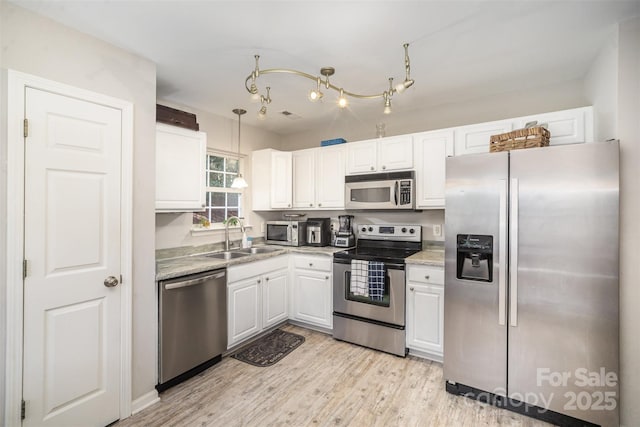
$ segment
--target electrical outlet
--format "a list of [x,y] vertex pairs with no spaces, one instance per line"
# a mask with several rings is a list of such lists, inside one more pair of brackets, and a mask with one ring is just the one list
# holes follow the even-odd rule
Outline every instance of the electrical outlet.
[[440,237],[442,234],[442,229],[440,224],[435,224],[437,225],[433,225],[433,235],[436,237]]
[[265,232],[265,222],[261,222],[260,230],[262,234],[263,233]]

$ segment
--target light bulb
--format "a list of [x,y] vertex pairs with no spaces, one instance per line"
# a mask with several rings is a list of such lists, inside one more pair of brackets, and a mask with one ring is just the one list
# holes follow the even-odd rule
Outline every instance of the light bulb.
[[344,108],[347,107],[348,103],[348,100],[345,98],[343,89],[340,89],[340,95],[338,101],[338,105],[340,108]]
[[323,93],[318,90],[311,90],[308,95],[308,99],[312,102],[318,101],[319,100],[323,97]]
[[266,118],[266,116],[267,110],[265,106],[262,106],[258,113],[258,119],[261,120],[265,120]]
[[405,81],[395,86],[395,90],[399,93],[401,93],[414,84],[414,80],[408,79],[410,80],[405,80]]

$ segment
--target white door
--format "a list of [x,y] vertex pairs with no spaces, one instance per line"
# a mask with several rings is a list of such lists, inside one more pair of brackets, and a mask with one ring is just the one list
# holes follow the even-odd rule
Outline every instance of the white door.
[[288,288],[287,284],[288,280],[288,269],[284,269],[264,275],[263,290],[263,329],[265,329],[287,319],[288,315]]
[[332,290],[330,273],[319,272],[300,270],[296,270],[292,286],[295,286],[295,318],[298,320],[330,328],[332,325],[332,315],[331,294]]
[[27,87],[25,95],[25,111],[29,124],[29,135],[25,140],[25,259],[28,263],[27,275],[24,281],[24,347],[23,398],[26,403],[25,426],[95,425],[104,426],[119,418],[121,362],[120,327],[120,286],[108,287],[104,284],[109,277],[119,280],[121,272],[120,209],[121,179],[121,111],[101,105]]
[[227,348],[230,348],[236,344],[258,333],[262,330],[261,314],[261,278],[255,277],[228,284],[227,293],[228,300],[227,304],[228,310],[228,339]]
[[293,152],[292,157],[293,176],[292,180],[293,190],[293,199],[292,206],[295,208],[312,208],[316,207],[315,202],[316,197],[315,190],[316,183],[315,180],[315,163],[316,149],[308,149]]
[[382,138],[378,143],[377,164],[377,171],[381,172],[408,169],[412,169],[414,165],[413,162],[414,157],[413,152],[413,144],[411,135],[402,135],[404,136]]
[[336,147],[323,147],[317,150],[316,193],[317,206],[320,208],[333,208],[344,209],[345,201],[345,164],[346,150],[343,146]]

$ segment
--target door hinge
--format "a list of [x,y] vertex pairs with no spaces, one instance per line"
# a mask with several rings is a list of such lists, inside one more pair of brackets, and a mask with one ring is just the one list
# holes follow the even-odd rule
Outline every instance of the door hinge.
[[23,279],[25,279],[27,277],[28,273],[28,262],[25,258],[25,260],[23,260]]
[[26,417],[26,404],[24,400],[21,400],[21,420],[24,420]]
[[23,130],[24,130],[23,134],[25,138],[28,137],[28,129],[29,131],[28,119],[25,118],[23,122]]

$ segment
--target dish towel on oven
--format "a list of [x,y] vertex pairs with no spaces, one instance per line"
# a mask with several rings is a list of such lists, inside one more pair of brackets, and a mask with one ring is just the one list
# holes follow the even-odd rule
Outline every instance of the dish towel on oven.
[[383,262],[374,261],[370,261],[368,265],[368,282],[369,296],[371,300],[376,301],[382,301],[384,296],[385,274],[385,267]]
[[351,260],[351,267],[350,293],[356,296],[360,296],[369,297],[368,273],[369,275],[369,262],[361,260]]

